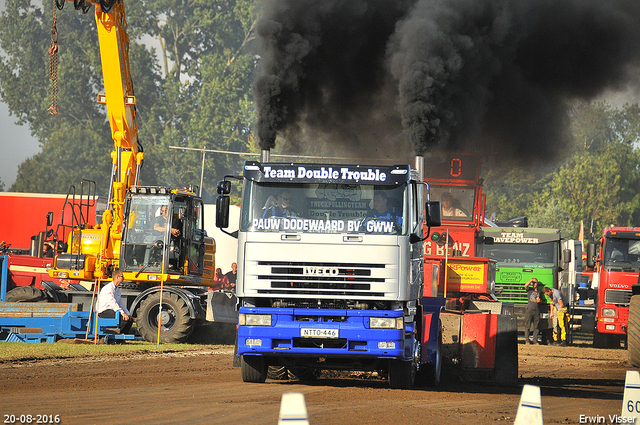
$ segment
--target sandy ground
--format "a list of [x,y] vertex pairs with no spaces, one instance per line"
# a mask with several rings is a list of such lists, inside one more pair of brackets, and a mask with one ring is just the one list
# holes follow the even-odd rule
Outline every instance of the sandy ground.
[[324,377],[314,382],[268,380],[265,384],[242,383],[239,369],[232,367],[233,347],[207,348],[194,353],[172,353],[119,356],[105,358],[73,359],[0,363],[0,415],[33,415],[35,424],[36,415],[59,415],[62,424],[93,424],[174,423],[277,424],[281,394],[292,391],[304,393],[311,424],[384,424],[392,422],[406,424],[513,424],[523,384],[531,384],[541,386],[544,424],[580,424],[580,415],[605,416],[621,413],[625,371],[630,368],[625,350],[594,349],[587,345],[567,347],[519,345],[519,381],[517,386],[497,386],[486,383],[465,383],[450,378],[435,389],[419,388],[411,391],[391,390],[384,379],[352,377],[334,378]]

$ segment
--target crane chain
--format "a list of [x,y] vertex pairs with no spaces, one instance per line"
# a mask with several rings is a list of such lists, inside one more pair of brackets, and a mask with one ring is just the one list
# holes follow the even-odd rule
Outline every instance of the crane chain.
[[[50,56],[49,67],[49,75],[51,82],[51,105],[48,110],[51,115],[58,115],[58,83],[57,79],[58,59],[57,24],[56,10],[54,7],[53,19],[53,23],[51,31],[51,44],[48,52]],[[59,6],[57,0],[54,0],[55,6]]]

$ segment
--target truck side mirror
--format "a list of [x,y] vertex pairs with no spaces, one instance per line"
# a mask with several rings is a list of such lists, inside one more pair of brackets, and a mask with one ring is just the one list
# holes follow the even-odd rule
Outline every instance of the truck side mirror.
[[562,259],[563,267],[567,267],[565,266],[572,262],[572,251],[568,249],[566,249],[562,251]]
[[595,244],[590,242],[587,246],[587,257],[586,261],[587,265],[588,268],[592,268],[595,267],[595,259],[596,253]]
[[441,206],[439,201],[430,201],[425,204],[426,219],[426,223],[428,227],[437,227],[441,226]]
[[224,181],[219,181],[217,185],[217,193],[220,195],[229,195],[231,191],[231,181],[223,180]]
[[48,212],[46,217],[47,223],[47,227],[48,227],[52,226],[53,222],[53,212]]
[[216,199],[216,226],[219,228],[224,229],[229,226],[229,218],[230,198],[229,196],[219,195]]

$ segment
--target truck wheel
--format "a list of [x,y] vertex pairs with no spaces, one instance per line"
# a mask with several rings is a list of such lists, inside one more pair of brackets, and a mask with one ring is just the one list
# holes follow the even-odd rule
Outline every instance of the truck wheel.
[[[165,343],[182,343],[186,341],[193,331],[196,322],[190,316],[189,309],[185,301],[177,295],[172,293],[163,294],[161,320],[161,329],[160,342]],[[157,342],[157,338],[160,306],[160,293],[156,292],[151,294],[141,302],[137,315],[136,323],[139,333],[146,341],[153,342]]]
[[413,361],[390,360],[389,363],[388,378],[390,387],[394,389],[412,389],[415,382],[415,369]]
[[640,367],[640,295],[635,295],[631,297],[629,309],[627,345],[630,364],[635,367]]
[[421,358],[421,346],[414,336],[413,343],[414,348],[412,357],[409,361],[395,360],[390,360],[389,363],[388,377],[390,387],[396,389],[411,389],[414,387],[420,366]]
[[268,369],[267,374],[267,378],[277,380],[288,380],[289,378],[289,372],[287,368],[283,366],[269,366]]
[[602,334],[596,329],[594,330],[593,341],[593,347],[596,348],[606,348],[606,335]]
[[244,382],[252,382],[261,383],[265,382],[267,376],[268,366],[263,356],[251,356],[241,355],[241,374]]
[[433,387],[438,386],[441,380],[442,360],[441,352],[442,348],[442,334],[440,331],[438,338],[438,342],[436,352],[435,364],[427,364],[423,365],[423,370],[420,371],[424,378],[422,379],[427,386]]
[[319,370],[309,368],[301,367],[297,367],[293,368],[290,368],[288,372],[288,379],[296,379],[302,381],[312,381],[317,379],[319,375]]
[[613,334],[599,333],[596,328],[594,332],[593,343],[593,347],[596,348],[614,349],[620,348],[620,344],[621,340],[619,335]]
[[24,286],[20,287],[17,287],[7,292],[6,297],[6,302],[48,302],[49,298],[45,292],[41,289],[29,286]]

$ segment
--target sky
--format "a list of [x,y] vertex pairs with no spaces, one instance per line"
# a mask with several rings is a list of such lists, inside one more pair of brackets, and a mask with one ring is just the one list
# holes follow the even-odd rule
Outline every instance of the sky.
[[[18,165],[28,158],[36,154],[40,151],[40,146],[38,141],[30,135],[30,131],[27,126],[21,126],[15,124],[17,117],[9,115],[8,106],[4,103],[0,101],[0,145],[1,149],[0,160],[0,179],[4,183],[6,191],[15,181],[18,169]],[[0,0],[0,12],[4,11],[5,7],[5,0]]]
[[10,116],[6,103],[0,102],[0,136],[0,144],[2,148],[2,154],[0,154],[0,178],[5,185],[5,190],[8,190],[15,181],[18,169],[18,165],[28,158],[36,154],[40,151],[40,147],[39,143],[35,138],[31,137],[28,127],[15,124],[16,116]]

